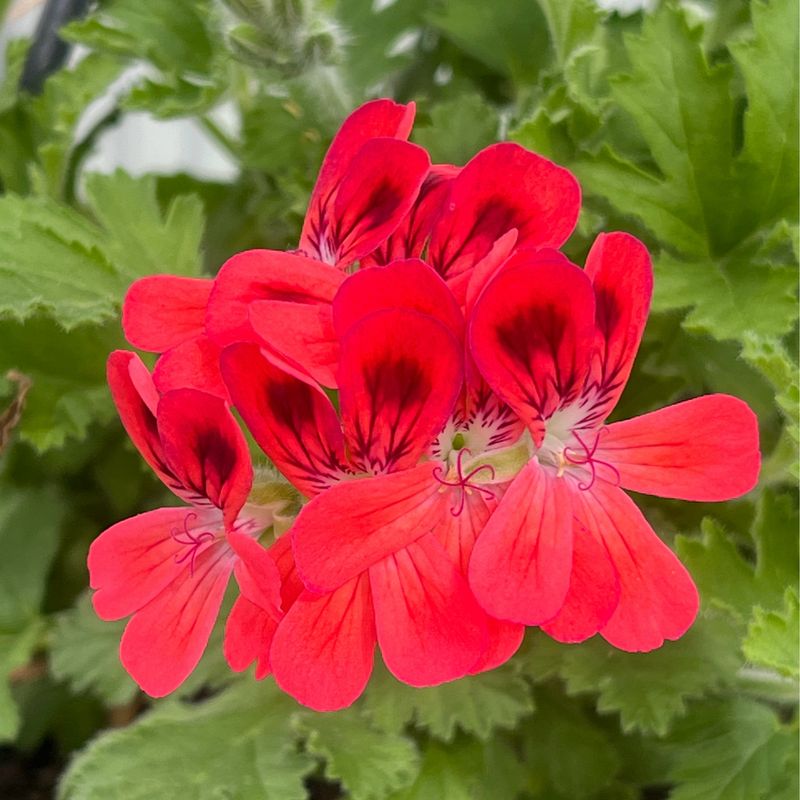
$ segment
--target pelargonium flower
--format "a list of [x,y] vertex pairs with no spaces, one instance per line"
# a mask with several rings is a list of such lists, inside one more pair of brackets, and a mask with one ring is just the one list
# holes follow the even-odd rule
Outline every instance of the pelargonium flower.
[[489,253],[497,240],[513,232],[519,246],[561,246],[574,228],[580,207],[580,190],[574,177],[566,170],[512,142],[493,145],[478,153],[463,169],[444,164],[431,167],[425,151],[406,142],[415,108],[381,100],[365,104],[346,119],[325,157],[308,209],[298,252],[292,253],[254,249],[236,255],[223,265],[214,281],[163,275],[140,279],[131,286],[123,308],[123,326],[129,341],[141,349],[162,353],[153,376],[160,391],[189,386],[229,399],[218,369],[221,348],[235,341],[254,340],[296,365],[300,364],[325,386],[335,386],[336,340],[331,324],[331,299],[344,277],[343,270],[358,262],[363,267],[421,255],[446,279],[462,304],[472,271]]
[[578,642],[598,632],[614,646],[631,651],[648,651],[682,635],[695,619],[699,600],[691,577],[623,490],[697,501],[727,500],[741,495],[754,487],[760,466],[757,419],[744,402],[723,394],[691,400],[623,422],[605,424],[627,382],[647,318],[652,288],[652,268],[646,248],[631,235],[616,233],[598,236],[583,271],[555,250],[519,251],[506,261],[476,301],[469,325],[469,347],[486,382],[526,423],[530,436],[529,455],[478,539],[469,566],[470,585],[484,608],[495,617],[540,626],[560,641]]
[[176,389],[160,397],[144,364],[133,352],[115,351],[108,360],[108,381],[123,424],[142,456],[167,487],[190,506],[159,508],[117,523],[100,535],[91,545],[88,560],[94,607],[101,619],[112,620],[132,616],[121,639],[120,660],[137,683],[151,696],[164,696],[179,686],[195,667],[206,647],[232,571],[275,619],[280,616],[279,576],[274,563],[253,538],[272,523],[273,512],[284,502],[258,506],[247,502],[254,477],[246,441],[222,399],[193,389]]
[[[405,308],[374,311],[356,322],[342,338],[339,371],[341,421],[323,391],[306,374],[274,360],[252,343],[234,344],[223,352],[222,370],[235,403],[256,440],[283,473],[310,501],[302,510],[293,530],[310,518],[303,562],[295,565],[306,587],[284,614],[272,641],[268,660],[279,685],[306,704],[321,710],[350,704],[362,691],[371,672],[374,646],[379,642],[387,666],[401,679],[416,685],[429,685],[465,675],[484,655],[488,642],[486,615],[478,608],[463,577],[431,530],[430,519],[450,507],[434,475],[438,463],[421,459],[453,410],[463,380],[461,345],[439,318]],[[323,526],[316,524],[321,500],[325,501]],[[360,524],[351,528],[348,519],[357,512]]]
[[[523,625],[485,618],[486,638],[459,643],[452,603],[457,603],[459,617],[468,616],[469,600],[455,571],[465,577],[473,545],[512,476],[500,474],[506,451],[514,449],[524,427],[514,413],[487,388],[476,372],[465,387],[460,370],[452,372],[464,354],[464,320],[455,298],[439,276],[420,260],[407,260],[353,274],[343,283],[333,302],[333,324],[342,344],[339,378],[342,419],[310,376],[253,344],[232,345],[223,354],[223,372],[235,403],[258,443],[295,486],[310,499],[292,528],[293,549],[306,590],[301,596],[295,587],[284,598],[285,619],[276,625],[253,604],[235,627],[241,656],[229,660],[239,670],[257,658],[260,677],[273,669],[281,686],[305,703],[321,709],[345,706],[361,692],[371,670],[373,644],[377,637],[390,670],[412,685],[425,685],[492,668],[510,658],[522,639]],[[285,573],[296,588],[298,576],[285,549],[281,550]],[[423,581],[409,602],[408,569],[418,560],[412,583]],[[386,564],[390,564],[393,582],[386,584]],[[437,354],[428,357],[420,342]],[[392,441],[391,454],[380,450]]]
[[[228,326],[225,304],[234,290],[241,290],[240,300],[291,298],[311,306],[327,299],[323,291],[346,268],[380,246],[412,208],[431,164],[424,149],[407,141],[414,118],[415,104],[402,105],[389,100],[375,100],[362,105],[345,120],[325,156],[312,194],[299,243],[298,264],[314,262],[321,266],[333,265],[321,282],[299,266],[286,284],[281,266],[288,254],[257,249],[233,258],[223,269],[224,286],[214,302],[208,327],[206,311],[214,284],[213,280],[164,275],[147,276],[133,283],[126,296],[123,311],[123,327],[129,343],[142,350],[164,354],[155,367],[154,380],[160,390],[191,386],[225,397],[227,393],[218,373],[219,349],[241,332],[242,322]],[[297,324],[294,332],[301,332],[305,326]]]

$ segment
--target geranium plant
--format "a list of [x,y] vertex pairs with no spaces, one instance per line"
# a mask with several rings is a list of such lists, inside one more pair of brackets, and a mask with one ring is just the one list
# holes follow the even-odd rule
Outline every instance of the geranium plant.
[[[9,371],[7,411],[0,416],[5,564],[0,602],[6,694],[0,696],[0,727],[15,774],[32,775],[43,764],[62,799],[195,797],[278,798],[790,798],[797,793],[797,68],[797,7],[788,1],[662,5],[627,17],[601,10],[590,0],[378,4],[200,0],[171,4],[110,0],[62,30],[89,53],[46,79],[40,95],[17,89],[25,45],[12,45],[0,106],[0,355]],[[92,174],[85,159],[108,129],[134,109],[162,118],[191,118],[226,154],[237,175],[226,182],[187,175]],[[129,65],[145,61],[149,69],[115,93],[111,111],[88,129],[79,112]],[[226,104],[237,125],[218,122]]]

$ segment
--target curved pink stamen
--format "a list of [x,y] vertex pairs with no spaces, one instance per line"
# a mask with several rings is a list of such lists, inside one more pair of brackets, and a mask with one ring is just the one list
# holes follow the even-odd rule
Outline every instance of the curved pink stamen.
[[492,499],[496,496],[492,490],[472,482],[473,478],[484,470],[488,470],[490,474],[490,480],[495,478],[495,468],[488,464],[481,465],[475,468],[466,475],[463,474],[463,455],[471,451],[462,448],[458,453],[456,464],[457,479],[453,481],[446,480],[443,476],[441,467],[435,467],[433,474],[435,479],[444,486],[460,489],[458,504],[450,508],[450,513],[454,516],[460,516],[464,509],[468,490],[474,490]]
[[604,430],[600,428],[591,447],[591,449],[576,431],[571,432],[583,450],[583,455],[573,456],[568,452],[571,448],[565,447],[563,451],[564,459],[569,463],[578,466],[587,466],[591,472],[590,483],[580,482],[578,488],[584,491],[589,490],[595,482],[597,477],[597,465],[601,465],[607,468],[614,473],[616,485],[619,485],[621,479],[619,471],[611,463],[594,457],[599,444],[600,437]]
[[173,528],[170,532],[172,539],[178,544],[189,549],[182,553],[177,553],[174,560],[176,564],[181,564],[190,558],[190,574],[193,575],[196,561],[200,547],[204,544],[215,539],[215,534],[209,531],[201,532],[195,535],[189,529],[190,520],[197,519],[197,514],[193,512],[189,512],[184,519],[183,529]]

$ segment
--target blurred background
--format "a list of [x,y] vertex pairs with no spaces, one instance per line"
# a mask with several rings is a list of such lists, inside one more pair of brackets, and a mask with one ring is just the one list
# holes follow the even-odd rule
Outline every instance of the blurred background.
[[[797,538],[798,343],[797,320],[797,3],[793,0],[273,0],[0,0],[0,561],[0,798],[86,800],[256,799],[498,800],[797,800]],[[85,558],[90,543],[108,524],[171,501],[126,440],[105,387],[105,357],[123,343],[119,322],[120,303],[130,282],[146,274],[212,275],[229,256],[248,247],[293,248],[324,150],[347,112],[376,95],[418,103],[413,140],[429,149],[433,161],[461,164],[494,140],[511,139],[564,165],[578,176],[584,193],[581,220],[564,251],[580,265],[597,232],[626,229],[644,240],[655,257],[656,286],[653,310],[634,373],[615,416],[624,418],[710,391],[743,397],[759,415],[764,463],[759,487],[740,501],[711,505],[636,498],[649,520],[690,569],[702,593],[702,613],[689,635],[648,655],[621,654],[598,640],[567,648],[531,631],[517,657],[492,673],[421,691],[398,685],[379,665],[365,696],[353,709],[331,715],[311,714],[250,675],[234,678],[223,663],[218,629],[197,672],[175,697],[153,703],[139,692],[118,662],[118,642],[125,623],[101,623],[91,612]]]

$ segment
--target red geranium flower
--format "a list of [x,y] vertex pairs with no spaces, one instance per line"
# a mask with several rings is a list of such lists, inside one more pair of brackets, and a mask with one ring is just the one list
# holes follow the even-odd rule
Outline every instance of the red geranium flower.
[[[438,463],[419,461],[454,408],[462,379],[461,347],[452,332],[435,317],[407,309],[378,310],[357,321],[342,338],[339,373],[341,422],[326,395],[306,374],[272,362],[255,344],[241,343],[224,350],[222,369],[235,403],[257,441],[281,470],[311,501],[302,510],[293,530],[304,532],[294,541],[299,575],[307,586],[287,611],[274,636],[269,657],[277,683],[304,703],[320,710],[348,705],[362,692],[371,671],[374,645],[379,642],[387,665],[399,678],[420,686],[464,676],[480,658],[487,646],[486,617],[474,601],[466,581],[431,531],[430,520],[449,504],[433,474]],[[354,513],[360,518],[356,527],[349,524]]]
[[161,392],[180,387],[193,387],[227,398],[218,368],[220,348],[231,341],[256,338],[247,321],[247,304],[255,300],[292,301],[309,306],[304,317],[297,309],[280,317],[281,307],[271,309],[287,347],[297,349],[297,336],[311,338],[315,329],[315,306],[332,298],[325,290],[343,280],[343,270],[381,245],[410,212],[431,165],[425,150],[406,141],[414,119],[415,104],[402,105],[389,100],[375,100],[361,106],[344,121],[325,156],[309,205],[299,245],[299,255],[256,249],[236,256],[224,265],[217,281],[165,275],[148,276],[132,283],[123,305],[123,327],[129,343],[142,350],[163,354],[156,366],[153,379]]
[[469,341],[477,366],[494,391],[524,420],[530,433],[530,460],[519,472],[477,541],[469,567],[470,584],[483,607],[496,617],[539,626],[561,641],[580,641],[599,631],[611,644],[628,651],[647,651],[682,635],[695,619],[698,597],[690,576],[622,489],[690,500],[710,501],[734,498],[754,487],[760,466],[757,420],[745,403],[727,395],[714,395],[691,400],[624,422],[605,424],[627,381],[647,317],[652,287],[652,269],[646,248],[632,236],[616,233],[599,236],[589,255],[585,272],[554,250],[520,251],[506,262],[476,302],[470,323]]
[[[272,522],[272,508],[246,504],[254,476],[244,437],[221,399],[193,389],[173,390],[160,397],[144,364],[132,353],[116,350],[108,360],[108,381],[124,427],[144,458],[167,487],[191,506],[155,509],[115,524],[92,543],[88,559],[94,607],[101,619],[114,620],[133,615],[123,634],[120,649],[121,662],[140,686],[151,696],[164,696],[179,686],[196,666],[208,642],[230,576],[235,568],[239,582],[253,588],[254,597],[276,618],[280,616],[279,577],[274,563],[253,538]],[[236,554],[245,555],[246,564]]]

